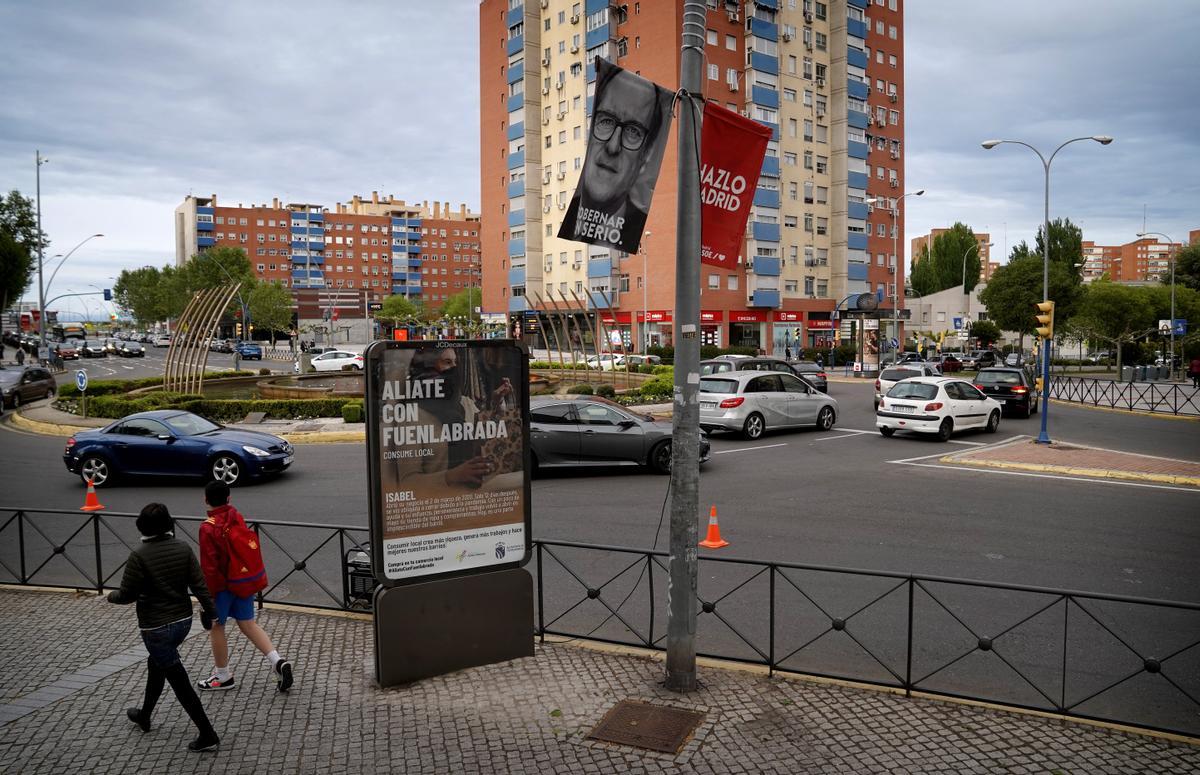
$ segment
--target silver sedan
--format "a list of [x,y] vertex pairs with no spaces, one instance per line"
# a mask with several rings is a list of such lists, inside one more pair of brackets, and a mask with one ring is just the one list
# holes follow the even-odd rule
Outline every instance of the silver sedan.
[[702,429],[740,432],[748,439],[758,439],[767,429],[800,427],[811,425],[823,430],[833,428],[838,410],[837,401],[794,375],[781,372],[733,371],[704,377],[700,381],[700,425]]

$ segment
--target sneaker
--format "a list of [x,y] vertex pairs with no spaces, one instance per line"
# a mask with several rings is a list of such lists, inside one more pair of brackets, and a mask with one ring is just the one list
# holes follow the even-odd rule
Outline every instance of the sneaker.
[[219,743],[219,739],[215,734],[210,737],[203,735],[198,736],[187,745],[188,750],[194,752],[215,751],[218,747]]
[[235,687],[235,681],[232,676],[223,680],[218,678],[214,673],[210,678],[196,682],[197,687],[204,691],[213,691],[228,690]]
[[150,732],[150,724],[149,719],[143,717],[141,709],[131,707],[126,710],[128,719],[139,726],[144,733]]
[[276,666],[276,671],[279,675],[277,687],[280,692],[287,692],[292,686],[294,681],[292,667],[289,661],[285,660],[280,660]]

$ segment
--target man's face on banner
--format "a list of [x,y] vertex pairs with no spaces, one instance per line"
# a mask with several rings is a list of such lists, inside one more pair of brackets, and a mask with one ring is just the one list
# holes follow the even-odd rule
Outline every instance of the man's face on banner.
[[591,205],[610,205],[625,197],[642,167],[643,160],[652,140],[649,136],[654,114],[658,109],[657,95],[653,84],[623,72],[617,74],[607,83],[594,108],[585,167],[582,177],[584,192]]

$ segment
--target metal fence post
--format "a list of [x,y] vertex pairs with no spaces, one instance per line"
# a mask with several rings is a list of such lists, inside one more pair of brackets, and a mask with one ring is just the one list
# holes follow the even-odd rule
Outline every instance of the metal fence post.
[[17,511],[17,520],[19,543],[20,565],[20,570],[21,584],[28,584],[24,535],[24,511]]
[[1065,714],[1065,700],[1068,638],[1069,608],[1071,599],[1068,595],[1063,597],[1064,607],[1063,642],[1062,655],[1062,672],[1060,676],[1061,695],[1058,711]]
[[654,638],[655,602],[653,574],[653,556],[652,552],[646,552],[646,558],[648,578],[649,612],[648,645],[653,648]]
[[907,660],[905,680],[905,685],[906,697],[911,697],[912,685],[913,635],[914,605],[914,595],[915,579],[910,576],[908,580],[908,611],[907,634]]
[[769,647],[768,654],[769,666],[768,675],[772,677],[775,665],[775,580],[777,569],[773,562],[769,567],[769,614],[768,618],[769,630]]
[[341,566],[341,570],[343,593],[343,599],[342,604],[344,609],[348,609],[350,605],[350,595],[348,575],[346,564],[345,537],[345,530],[339,530],[339,563]]
[[99,518],[98,514],[93,513],[91,516],[93,523],[93,535],[95,547],[96,575],[96,589],[98,595],[103,593],[103,583],[102,556],[100,540]]
[[543,546],[540,542],[536,544],[537,578],[538,633],[543,644],[545,640],[544,607],[543,590]]

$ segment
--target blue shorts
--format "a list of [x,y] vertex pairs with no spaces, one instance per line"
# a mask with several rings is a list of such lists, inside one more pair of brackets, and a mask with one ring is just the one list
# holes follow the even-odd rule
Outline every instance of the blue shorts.
[[217,614],[217,622],[223,626],[230,615],[236,620],[241,621],[252,621],[254,617],[254,596],[238,597],[226,589],[217,593],[214,602]]

